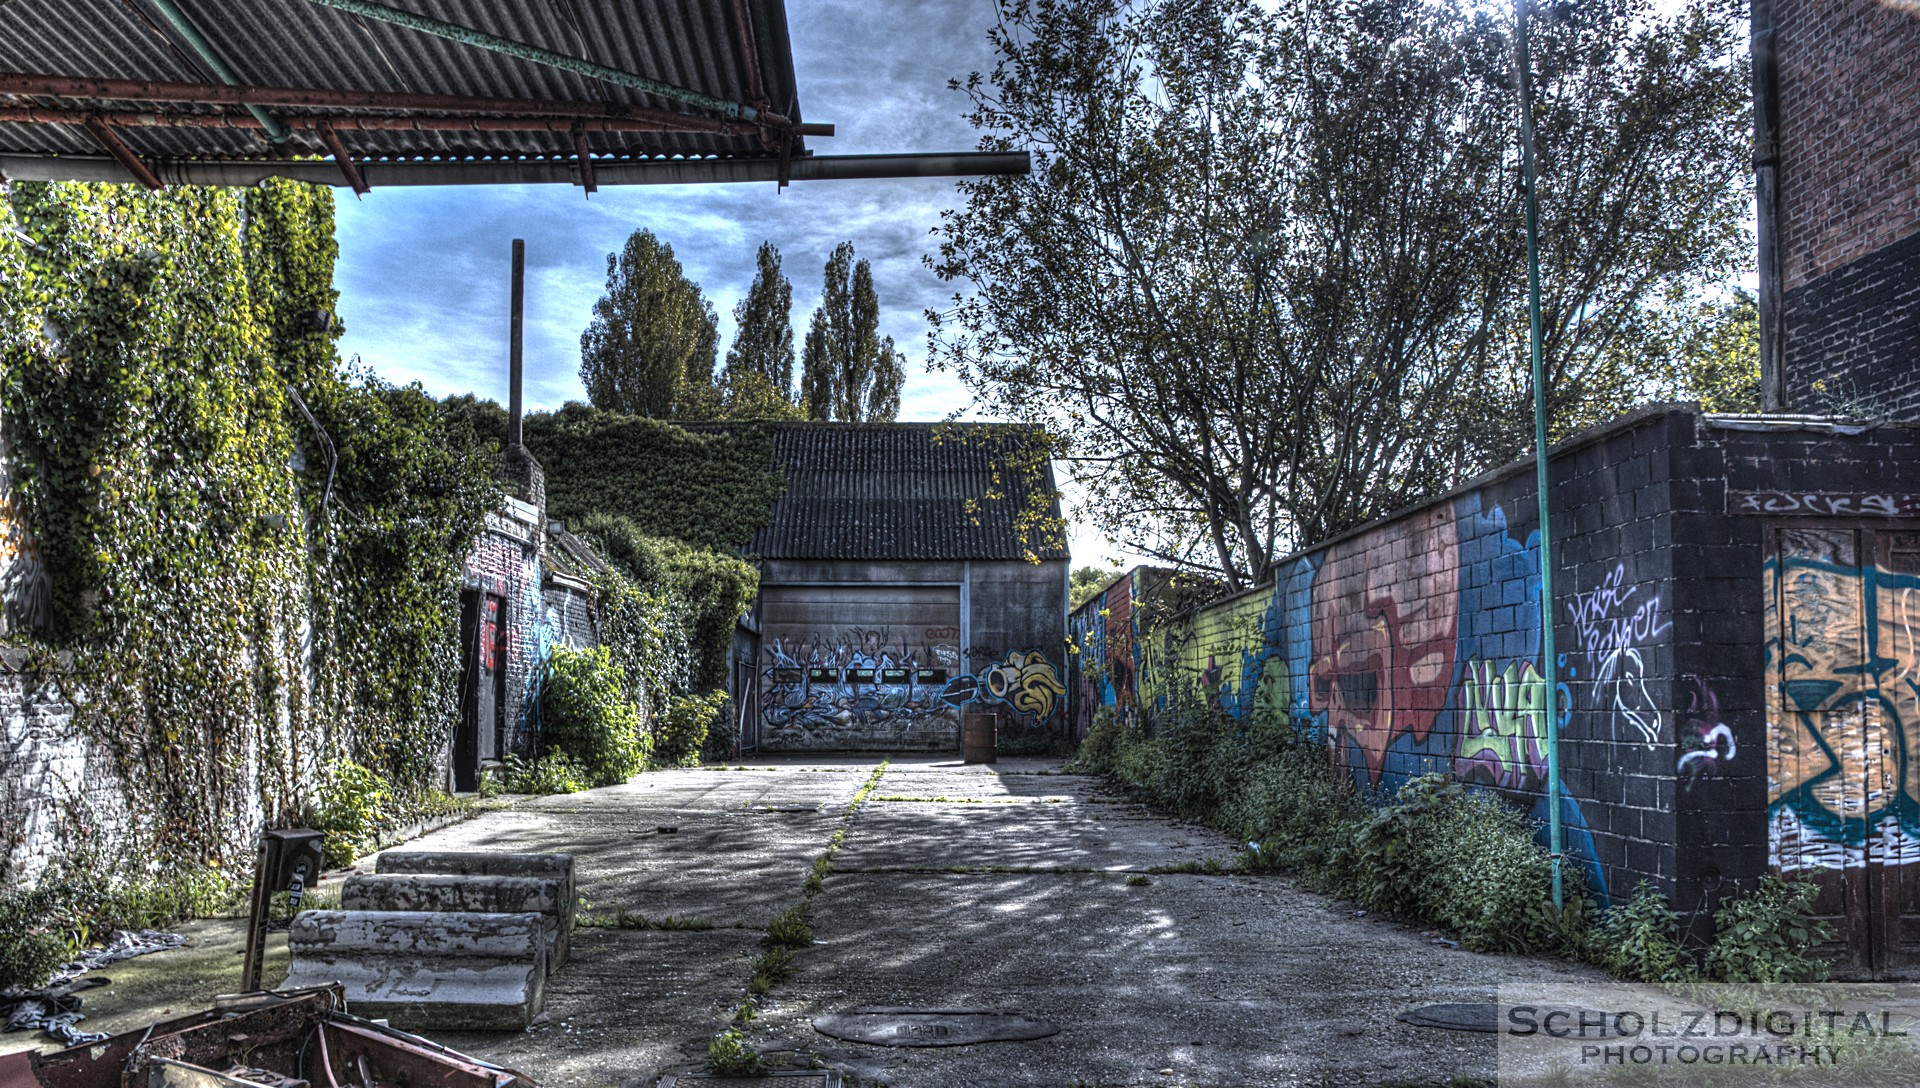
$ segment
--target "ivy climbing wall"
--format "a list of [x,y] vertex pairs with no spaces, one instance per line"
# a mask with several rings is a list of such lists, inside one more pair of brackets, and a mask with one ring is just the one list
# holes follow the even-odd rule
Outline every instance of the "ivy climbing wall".
[[398,389],[343,367],[334,350],[332,195],[323,188],[274,183],[248,190],[180,189],[156,194],[121,186],[13,183],[0,205],[0,537],[6,668],[1,669],[0,825],[9,829],[0,885],[27,884],[60,867],[133,877],[243,870],[261,823],[305,817],[330,764],[351,760],[373,770],[402,798],[437,787],[454,715],[460,560],[495,494],[489,465],[417,388]]

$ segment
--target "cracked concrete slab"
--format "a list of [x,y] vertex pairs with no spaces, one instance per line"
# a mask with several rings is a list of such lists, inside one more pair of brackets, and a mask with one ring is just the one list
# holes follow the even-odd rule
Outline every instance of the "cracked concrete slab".
[[[1216,832],[1172,821],[1115,796],[1099,779],[1057,774],[1058,762],[1010,759],[989,767],[926,756],[894,760],[875,790],[873,799],[847,824],[844,845],[811,911],[815,944],[797,950],[795,976],[777,985],[742,1031],[779,1066],[829,1065],[851,1086],[1441,1085],[1493,1074],[1492,1039],[1402,1024],[1396,1013],[1436,1001],[1487,1001],[1501,982],[1599,979],[1592,969],[1545,959],[1477,955],[1434,943],[1415,929],[1299,889],[1280,876],[1155,873],[1143,887],[1126,883],[1130,874],[1232,855],[1236,844]],[[580,893],[601,918],[625,909],[635,924],[690,919],[710,930],[577,928],[572,961],[548,980],[547,1016],[525,1033],[435,1033],[445,1044],[522,1069],[552,1088],[649,1088],[668,1072],[696,1066],[746,997],[750,963],[768,920],[801,900],[804,880],[879,757],[810,757],[748,763],[749,769],[658,771],[620,787],[524,802],[427,835],[405,849],[566,851],[575,854]],[[1061,1029],[1048,1039],[907,1050],[848,1042],[814,1032],[812,1018],[871,1007],[995,1010],[1041,1018]],[[193,989],[183,970],[166,998],[175,1009],[205,1006]],[[114,987],[90,1004],[101,1024],[123,1024]],[[206,965],[203,947],[148,958]]]

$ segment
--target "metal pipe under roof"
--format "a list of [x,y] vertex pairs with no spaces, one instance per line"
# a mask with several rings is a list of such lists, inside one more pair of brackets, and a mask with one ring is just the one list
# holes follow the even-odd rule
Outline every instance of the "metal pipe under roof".
[[[1013,175],[1030,173],[1030,154],[1021,151],[797,157],[786,168],[791,181],[808,181]],[[371,187],[476,184],[578,184],[577,170],[571,158],[538,160],[362,161],[356,165]],[[773,159],[720,159],[628,160],[609,158],[591,162],[597,185],[704,184],[780,181],[782,163]],[[147,163],[153,174],[167,184],[250,186],[275,177],[337,187],[346,183],[334,164],[318,161],[178,160]],[[61,180],[127,182],[130,174],[114,159],[97,157],[0,154],[0,178],[23,181]]]

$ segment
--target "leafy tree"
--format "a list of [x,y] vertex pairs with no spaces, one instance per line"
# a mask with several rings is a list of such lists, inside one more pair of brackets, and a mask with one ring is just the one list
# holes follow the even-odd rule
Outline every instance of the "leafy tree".
[[[1139,553],[1220,573],[1233,589],[1267,580],[1275,557],[1431,495],[1531,448],[1531,393],[1526,377],[1525,271],[1507,21],[1443,0],[1306,0],[1267,11],[1253,0],[1002,0],[995,69],[964,82],[984,149],[1031,149],[1033,173],[961,182],[968,203],[945,218],[933,270],[967,290],[933,320],[933,363],[957,373],[988,412],[1044,425],[1058,437],[1100,527]],[[1700,0],[1663,15],[1647,0],[1593,0],[1534,17],[1545,330],[1552,434],[1595,423],[1675,384],[1659,354],[1673,322],[1741,272],[1749,258],[1744,24],[1731,0]]]
[[1682,371],[1679,378],[1685,394],[1711,412],[1759,412],[1760,369],[1757,299],[1750,293],[1737,290],[1731,298],[1704,304],[1686,324],[1686,340],[1678,348]]
[[853,261],[854,247],[848,241],[837,246],[825,265],[823,300],[812,319],[804,345],[801,402],[808,418],[819,421],[890,421],[897,417],[904,378],[904,358],[890,338],[878,336],[878,304],[868,260]]
[[1120,572],[1097,566],[1084,566],[1073,571],[1070,577],[1069,608],[1077,608],[1102,590]]
[[718,413],[719,398],[713,379],[717,342],[717,316],[696,285],[686,277],[671,248],[645,229],[634,231],[620,253],[608,255],[607,291],[595,305],[593,319],[581,338],[581,377],[594,407],[655,418],[711,418]]
[[757,273],[745,298],[735,307],[736,337],[727,357],[722,380],[730,386],[752,385],[744,381],[744,374],[756,374],[764,378],[767,387],[785,399],[792,396],[794,354],[791,318],[791,284],[782,271],[779,251],[768,241],[763,241],[757,253]]

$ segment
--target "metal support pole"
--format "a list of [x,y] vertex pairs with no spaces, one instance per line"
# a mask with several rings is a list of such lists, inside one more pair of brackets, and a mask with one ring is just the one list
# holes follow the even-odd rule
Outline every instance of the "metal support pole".
[[[153,4],[222,82],[229,85],[238,85],[242,82],[237,74],[190,19],[170,0],[150,0]],[[290,131],[262,107],[249,105],[248,109],[260,123],[273,143],[282,143],[290,138]]]
[[1519,99],[1523,166],[1530,335],[1530,353],[1536,451],[1536,485],[1538,501],[1542,697],[1539,704],[1546,714],[1547,800],[1549,811],[1549,845],[1552,861],[1552,898],[1555,909],[1563,909],[1563,839],[1558,742],[1558,706],[1550,518],[1548,450],[1546,432],[1547,403],[1544,365],[1538,246],[1538,218],[1527,0],[1516,0],[1517,38],[1515,77]]
[[523,398],[522,383],[523,349],[524,265],[525,244],[523,239],[513,239],[512,246],[511,299],[510,304],[510,395],[508,449],[518,449],[523,443]]

